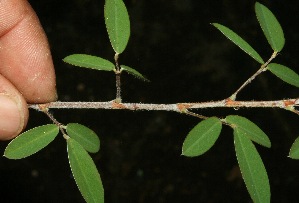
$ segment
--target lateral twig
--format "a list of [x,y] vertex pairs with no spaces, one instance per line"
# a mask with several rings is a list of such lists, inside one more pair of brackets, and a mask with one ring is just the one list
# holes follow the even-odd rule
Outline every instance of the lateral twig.
[[39,110],[46,114],[54,124],[58,126],[60,131],[61,131],[62,134],[65,139],[68,139],[69,137],[65,131],[65,129],[64,125],[57,121],[54,117],[49,111],[48,104],[36,104],[36,106],[35,107]]
[[184,113],[188,115],[202,119],[207,119],[208,117],[202,115],[189,111],[186,109],[185,109]]
[[274,52],[271,56],[267,62],[262,65],[261,66],[256,73],[255,73],[240,86],[229,98],[232,100],[236,100],[236,97],[239,92],[254,80],[258,75],[267,70],[267,65],[277,56],[278,52]]

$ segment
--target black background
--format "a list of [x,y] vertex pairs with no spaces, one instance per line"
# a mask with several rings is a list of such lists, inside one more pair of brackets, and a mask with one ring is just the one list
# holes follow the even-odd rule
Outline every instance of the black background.
[[[144,83],[126,74],[122,75],[122,96],[124,102],[166,103],[210,101],[227,98],[248,78],[259,68],[258,64],[227,39],[209,23],[216,22],[228,26],[251,44],[265,60],[273,53],[261,31],[254,13],[254,1],[221,0],[217,1],[170,0],[126,0],[126,4],[130,15],[131,25],[131,37],[127,48],[120,58],[120,63],[134,67],[150,79],[151,83]],[[206,154],[192,159],[181,156],[181,146],[187,133],[198,123],[198,119],[170,112],[141,112],[97,110],[51,110],[56,119],[65,124],[69,122],[78,122],[88,126],[99,134],[101,141],[101,151],[93,156],[101,175],[105,190],[105,202],[211,202],[251,202],[239,171],[235,156],[231,129],[224,127],[218,141]],[[114,55],[105,28],[103,13],[104,0],[57,0],[47,1],[31,0],[30,2],[37,13],[48,36],[53,56],[57,77],[57,87],[60,101],[109,101],[115,98],[115,76],[110,72],[103,72],[72,67],[61,62],[65,56],[76,53],[82,53],[100,56],[112,61]],[[84,202],[74,182],[68,164],[65,140],[60,136],[42,151],[26,159],[16,161],[0,158],[0,186],[1,202]],[[258,124],[270,138],[272,142],[271,150],[256,145],[261,155],[269,175],[273,202],[291,202],[298,201],[299,173],[299,162],[287,157],[291,145],[299,133],[298,116],[289,112],[273,109],[208,109],[196,111],[202,115],[224,117],[230,114],[238,114],[246,117]],[[262,1],[277,17],[285,32],[286,44],[282,52],[274,61],[290,67],[298,73],[298,1],[293,0],[283,1],[272,1]],[[298,97],[298,89],[282,82],[270,73],[266,72],[261,75],[238,95],[238,100],[271,100]],[[31,115],[28,128],[48,123],[49,119],[40,113],[30,110]],[[8,142],[1,142],[0,147],[2,154]]]

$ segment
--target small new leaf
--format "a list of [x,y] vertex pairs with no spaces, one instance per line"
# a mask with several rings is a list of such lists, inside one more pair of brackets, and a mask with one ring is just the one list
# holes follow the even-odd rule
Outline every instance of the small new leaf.
[[239,128],[234,128],[234,137],[235,149],[237,158],[244,181],[246,185],[248,191],[253,201],[257,203],[270,203],[270,186],[268,176],[264,165],[260,156],[251,140],[241,132],[240,132]]
[[294,142],[292,145],[292,146],[289,153],[289,157],[293,159],[299,159],[299,136]]
[[9,143],[5,150],[4,155],[6,157],[10,159],[19,159],[27,157],[39,151],[45,147],[55,139],[59,132],[59,127],[54,124],[48,124],[50,125],[45,125],[34,128],[27,131],[21,134]]
[[280,64],[272,63],[270,63],[267,67],[272,73],[285,82],[294,86],[299,87],[299,75],[291,69],[287,67]]
[[190,157],[198,156],[203,154],[207,151],[214,145],[220,134],[222,128],[222,124],[219,118],[215,117],[211,117],[198,123],[188,134],[183,144],[182,153],[182,155]]
[[99,57],[83,54],[74,54],[64,58],[63,61],[72,65],[80,67],[93,69],[107,71],[114,71],[115,67],[114,64],[107,60]]
[[220,31],[230,40],[239,47],[245,52],[258,62],[261,64],[264,64],[264,62],[260,55],[243,39],[240,36],[230,29],[220,24],[216,23],[212,23],[213,27],[214,26]]
[[72,138],[78,142],[83,148],[89,152],[94,153],[98,152],[100,148],[100,140],[99,138],[94,131],[90,129],[83,125],[76,123],[69,123],[66,127],[67,134]]
[[101,179],[100,175],[92,159],[87,152],[78,142],[71,138],[67,139],[67,144],[68,156],[71,169],[77,185],[80,191],[86,202],[91,203],[104,203],[104,190]]
[[272,48],[275,52],[279,52],[283,49],[285,42],[284,34],[281,26],[276,18],[272,12],[266,7],[257,1],[255,5],[255,10],[257,18],[265,36],[266,36],[268,42]]
[[226,117],[225,120],[227,123],[231,124],[234,130],[237,129],[238,129],[238,133],[248,137],[248,138],[257,143],[261,145],[269,148],[271,147],[271,143],[267,135],[255,124],[246,118],[240,116],[234,115],[230,115]]
[[115,52],[119,54],[123,52],[125,49],[127,45],[130,35],[130,25],[129,16],[125,5],[123,1],[121,0],[106,0],[104,10],[105,21],[108,34],[111,44]]
[[121,70],[119,71],[124,71],[138,78],[139,79],[140,79],[146,82],[150,82],[147,78],[142,75],[141,73],[134,69],[124,65],[119,66],[121,67]]

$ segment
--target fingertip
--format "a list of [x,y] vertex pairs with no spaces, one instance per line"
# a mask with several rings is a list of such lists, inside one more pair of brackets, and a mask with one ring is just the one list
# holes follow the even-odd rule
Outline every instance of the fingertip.
[[17,90],[16,90],[12,84],[11,84],[4,78],[0,76],[0,140],[7,140],[12,139],[18,135],[25,127],[27,123],[29,114],[27,104],[25,100]]
[[26,124],[27,122],[27,118],[28,112],[27,114],[27,109],[22,108],[22,104],[18,103],[21,101],[14,101],[16,100],[7,95],[0,94],[0,105],[1,103],[0,110],[0,139],[3,140],[8,140],[13,138],[17,136],[22,130]]

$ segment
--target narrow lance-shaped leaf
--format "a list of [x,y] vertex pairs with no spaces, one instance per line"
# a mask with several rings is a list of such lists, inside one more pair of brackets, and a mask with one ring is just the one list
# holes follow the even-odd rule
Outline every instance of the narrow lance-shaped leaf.
[[78,142],[83,148],[89,152],[94,153],[98,152],[100,148],[100,140],[98,136],[97,136],[95,132],[83,125],[76,123],[69,123],[66,127],[67,134],[72,138]]
[[190,157],[198,156],[203,154],[211,148],[214,144],[218,138],[220,134],[222,128],[222,124],[219,118],[213,117],[212,117],[202,121],[193,128],[188,134],[183,144],[182,155]]
[[149,80],[141,74],[141,73],[134,69],[130,67],[123,65],[119,66],[121,67],[121,70],[119,71],[124,71],[128,73],[133,75],[139,79],[143,80],[144,81],[149,82]]
[[109,38],[112,46],[116,53],[120,54],[124,51],[127,45],[130,35],[130,25],[129,16],[125,5],[123,1],[121,0],[106,0],[105,5],[104,11],[106,27],[107,29]]
[[225,118],[225,121],[233,126],[233,128],[239,129],[238,130],[238,132],[243,134],[253,141],[268,148],[271,147],[271,143],[267,135],[255,124],[246,118],[240,116],[234,115],[230,115]]
[[235,44],[239,47],[245,52],[248,54],[254,59],[261,64],[264,64],[264,62],[260,55],[244,40],[237,34],[235,32],[228,28],[220,24],[216,23],[212,23],[213,27],[214,26],[220,31],[229,39]]
[[86,202],[91,203],[104,203],[104,190],[101,179],[100,175],[92,159],[87,152],[78,142],[71,138],[70,137],[67,141],[68,156],[71,169],[77,185],[80,191]]
[[291,69],[287,67],[280,64],[272,63],[270,63],[267,67],[272,73],[285,82],[294,86],[299,87],[299,75]]
[[242,175],[248,191],[251,197],[255,203],[270,203],[270,197],[271,195],[270,190],[270,186],[268,176],[264,165],[260,156],[255,147],[249,138],[241,133],[237,127],[234,131],[234,138],[236,154]]
[[266,36],[268,42],[274,51],[279,52],[283,49],[285,42],[284,34],[281,26],[272,12],[266,7],[257,1],[255,5],[255,10],[257,18],[265,36]]
[[39,151],[45,147],[55,139],[59,132],[59,127],[54,124],[48,124],[50,125],[45,125],[34,128],[27,131],[21,134],[9,143],[5,150],[4,155],[6,157],[10,159],[19,159],[27,157]]
[[113,71],[115,68],[114,64],[107,60],[99,57],[83,54],[74,54],[64,58],[63,61],[72,65],[80,67],[93,69],[107,71]]
[[293,159],[299,159],[299,136],[294,142],[292,145],[292,146],[289,153],[289,157]]

